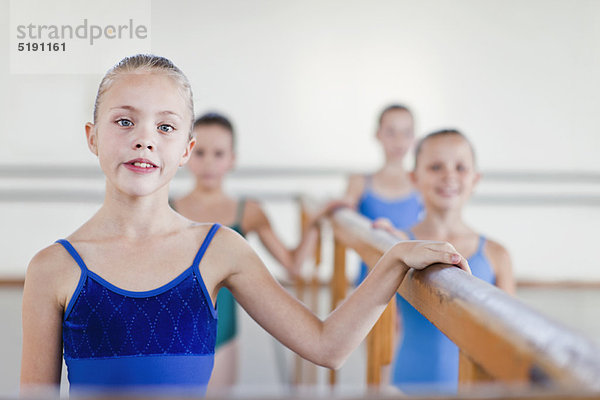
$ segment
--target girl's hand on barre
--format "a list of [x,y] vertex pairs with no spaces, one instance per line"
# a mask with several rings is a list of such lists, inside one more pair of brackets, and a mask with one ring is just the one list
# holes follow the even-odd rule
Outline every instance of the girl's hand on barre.
[[339,209],[344,208],[351,208],[354,206],[346,199],[335,199],[327,202],[325,206],[321,210],[319,214],[322,217],[330,216],[334,212]]
[[391,221],[387,218],[380,217],[373,221],[372,226],[375,229],[380,229],[385,231],[395,236],[399,236],[400,231],[394,227],[394,226]]
[[422,240],[412,240],[410,241],[403,241],[396,244],[388,251],[396,251],[402,262],[409,267],[420,270],[437,263],[448,264],[455,265],[471,275],[471,271],[467,261],[450,243],[445,242]]
[[348,200],[342,199],[335,199],[329,201],[322,207],[313,215],[311,216],[309,226],[317,226],[320,221],[324,218],[331,216],[336,210],[343,208],[352,208],[352,204],[349,203]]

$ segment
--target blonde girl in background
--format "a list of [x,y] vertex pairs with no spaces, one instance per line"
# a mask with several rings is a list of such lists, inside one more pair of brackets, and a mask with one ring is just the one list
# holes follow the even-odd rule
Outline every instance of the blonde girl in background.
[[[434,132],[421,139],[416,148],[414,170],[410,174],[413,185],[420,191],[425,207],[424,219],[409,229],[403,231],[395,229],[389,221],[379,220],[374,223],[376,227],[384,228],[405,240],[432,240],[449,242],[462,254],[469,255],[468,260],[473,275],[510,293],[515,294],[515,285],[509,253],[503,246],[479,233],[465,223],[463,216],[464,209],[480,177],[476,164],[474,149],[466,137],[460,131],[448,129]],[[397,302],[402,327],[393,365],[391,382],[407,393],[456,392],[458,381],[458,347],[452,342],[403,298],[397,294]]]

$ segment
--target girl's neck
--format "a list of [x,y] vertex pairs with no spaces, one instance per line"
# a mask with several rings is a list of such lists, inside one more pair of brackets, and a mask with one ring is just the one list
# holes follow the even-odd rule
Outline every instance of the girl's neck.
[[177,216],[168,205],[168,186],[154,194],[141,197],[125,195],[107,187],[104,203],[95,216],[102,225],[102,230],[110,236],[117,236],[132,239],[141,239],[152,236],[168,234],[178,229],[179,224],[175,223]]
[[387,160],[383,166],[380,170],[380,174],[381,173],[388,176],[406,176],[407,173],[404,167],[403,159],[395,159],[393,160]]
[[214,187],[207,187],[203,185],[197,181],[194,190],[188,195],[195,200],[201,202],[209,203],[222,201],[223,199],[228,197],[223,188],[222,183]]
[[425,217],[421,222],[414,226],[413,231],[419,236],[435,238],[438,240],[448,240],[449,238],[466,234],[473,232],[464,222],[462,218],[462,210],[433,210],[430,208],[426,208]]

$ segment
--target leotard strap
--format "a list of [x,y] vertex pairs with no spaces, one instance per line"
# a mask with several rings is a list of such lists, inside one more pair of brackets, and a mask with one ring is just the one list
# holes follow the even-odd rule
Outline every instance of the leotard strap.
[[485,236],[481,235],[479,235],[479,242],[476,254],[482,254],[483,256],[483,249],[485,245],[486,241],[486,240]]
[[373,174],[367,174],[369,175],[365,175],[365,184],[364,189],[366,190],[370,190],[372,189],[373,181]]
[[77,263],[83,272],[87,272],[89,270],[88,269],[85,263],[79,254],[67,239],[59,239],[54,243],[58,243],[62,245]]
[[205,238],[202,244],[195,257],[192,265],[195,270],[199,270],[199,264],[205,252],[217,231],[217,230],[222,226],[218,223],[213,224]]

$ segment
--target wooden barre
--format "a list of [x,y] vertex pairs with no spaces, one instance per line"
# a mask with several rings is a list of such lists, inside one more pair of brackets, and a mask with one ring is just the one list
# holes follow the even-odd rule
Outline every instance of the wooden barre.
[[[549,319],[498,289],[454,267],[436,265],[421,271],[410,270],[398,291],[412,305],[458,345],[462,352],[461,383],[494,379],[501,382],[534,384],[542,382],[564,388],[584,388],[590,390],[600,390],[600,349],[587,338]],[[336,239],[355,250],[368,265],[372,265],[390,247],[399,240],[386,232],[373,229],[369,220],[348,209],[336,211],[331,219]]]

